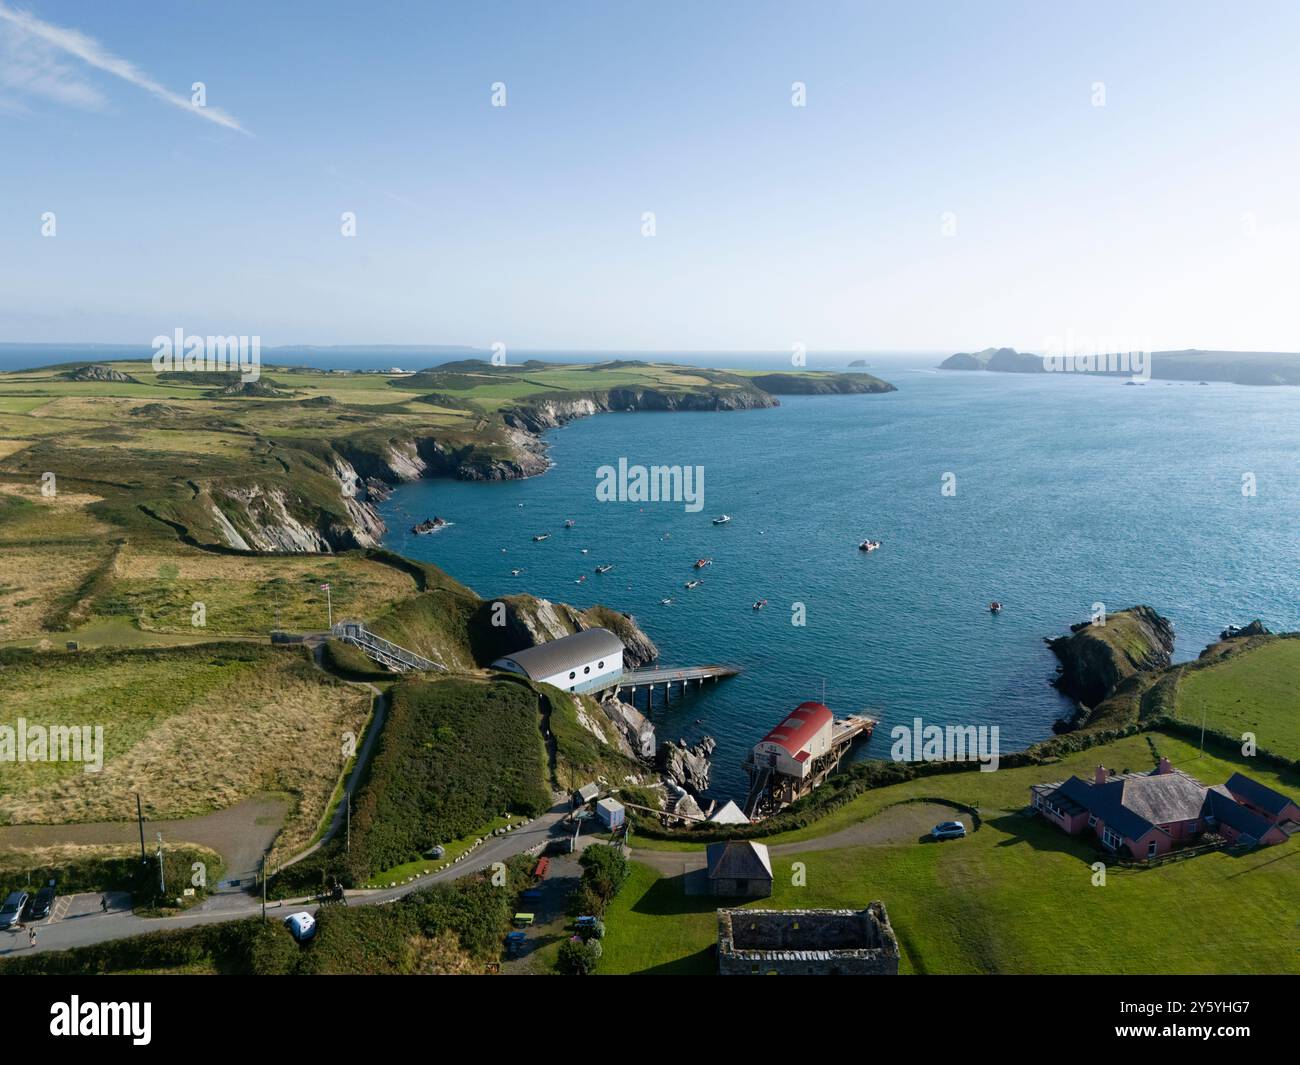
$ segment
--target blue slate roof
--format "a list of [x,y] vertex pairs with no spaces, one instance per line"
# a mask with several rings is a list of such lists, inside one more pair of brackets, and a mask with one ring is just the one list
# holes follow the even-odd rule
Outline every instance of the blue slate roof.
[[1258,841],[1274,826],[1263,818],[1242,806],[1230,795],[1219,789],[1209,789],[1206,798],[1205,814],[1214,816],[1218,821]]
[[1293,801],[1286,796],[1238,772],[1230,777],[1225,786],[1233,795],[1239,796],[1254,806],[1275,815],[1279,814]]
[[1129,839],[1137,840],[1157,826],[1123,805],[1124,784],[1122,779],[1113,780],[1101,785],[1090,784],[1072,775],[1054,794],[1060,794],[1074,801],[1105,822],[1107,826]]

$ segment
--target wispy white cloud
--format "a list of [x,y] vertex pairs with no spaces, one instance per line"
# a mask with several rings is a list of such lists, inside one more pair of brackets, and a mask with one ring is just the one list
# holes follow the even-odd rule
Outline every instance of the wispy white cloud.
[[75,29],[56,26],[38,19],[29,12],[16,10],[0,0],[0,29],[6,30],[0,43],[0,83],[10,89],[88,110],[103,110],[107,99],[64,57],[71,56],[91,67],[110,74],[146,91],[161,100],[228,129],[248,134],[237,118],[220,108],[211,106],[196,107],[187,96],[168,89],[130,62],[112,54],[97,41]]

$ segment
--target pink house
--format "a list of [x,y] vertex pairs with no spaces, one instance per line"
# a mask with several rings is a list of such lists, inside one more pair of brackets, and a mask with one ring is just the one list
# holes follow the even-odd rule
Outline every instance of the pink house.
[[1155,858],[1210,831],[1235,842],[1257,845],[1280,843],[1300,828],[1300,807],[1289,798],[1237,772],[1224,786],[1208,787],[1162,758],[1157,769],[1141,774],[1115,774],[1098,765],[1091,782],[1072,776],[1066,781],[1031,786],[1031,803],[1037,812],[1072,836],[1090,829],[1108,850],[1141,859]]

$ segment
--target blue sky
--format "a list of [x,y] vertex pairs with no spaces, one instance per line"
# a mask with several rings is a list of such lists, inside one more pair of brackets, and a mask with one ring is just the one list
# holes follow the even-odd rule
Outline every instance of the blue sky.
[[[0,340],[141,343],[174,329],[260,335],[266,344],[435,343],[534,349],[717,350],[961,350],[1002,343],[1042,351],[1051,337],[1125,336],[1159,348],[1300,349],[1294,312],[1300,177],[1300,5],[953,3],[916,4],[620,3],[114,3],[0,0]],[[207,115],[187,106],[193,81],[207,85]],[[340,235],[341,212],[356,212],[357,237]],[[807,84],[807,107],[790,106],[794,81]],[[506,83],[507,107],[491,107],[492,83]],[[42,213],[55,212],[57,236],[41,236]],[[645,211],[655,212],[655,236],[641,235]]]

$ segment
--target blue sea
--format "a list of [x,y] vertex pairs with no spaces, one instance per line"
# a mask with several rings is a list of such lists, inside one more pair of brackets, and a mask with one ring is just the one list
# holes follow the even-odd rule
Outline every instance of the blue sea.
[[[742,759],[751,745],[800,701],[822,698],[837,714],[869,710],[884,722],[860,757],[888,757],[890,726],[910,722],[998,725],[1004,753],[1050,736],[1052,722],[1072,708],[1049,684],[1056,662],[1042,640],[1088,618],[1096,602],[1111,611],[1144,602],[1174,621],[1179,659],[1194,658],[1226,625],[1260,618],[1274,631],[1299,628],[1300,389],[1153,383],[1135,387],[1105,379],[940,372],[901,365],[880,372],[900,389],[887,395],[783,397],[779,408],[747,412],[605,414],[547,434],[554,469],[528,481],[485,484],[435,480],[400,487],[382,508],[393,550],[434,562],[485,597],[521,591],[583,607],[599,602],[632,614],[658,644],[665,664],[730,663],[744,671],[653,712],[660,738],[717,738],[712,795],[743,797]],[[703,466],[704,508],[689,514],[681,503],[598,502],[597,468],[629,464]],[[456,523],[439,534],[416,538],[408,527],[436,513]],[[695,591],[683,588],[698,557],[714,558]],[[884,542],[872,555],[856,547],[867,536]],[[943,494],[946,473],[955,478],[955,494]],[[710,522],[724,511],[734,517],[725,527]],[[993,598],[1005,604],[1000,616],[986,609]],[[793,625],[798,603],[807,624]]]

